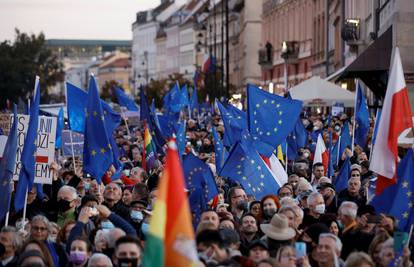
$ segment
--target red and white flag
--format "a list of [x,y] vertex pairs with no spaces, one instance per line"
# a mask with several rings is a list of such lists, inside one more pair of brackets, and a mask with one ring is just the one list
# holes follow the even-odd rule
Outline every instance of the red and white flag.
[[396,183],[397,179],[396,174],[398,159],[398,137],[405,129],[413,127],[412,116],[405,79],[398,47],[396,47],[389,77],[387,89],[383,105],[381,118],[379,122],[375,145],[374,145],[369,169],[378,174],[376,189],[376,194],[379,194],[388,186]]
[[329,161],[329,154],[328,150],[327,150],[323,139],[320,133],[318,136],[315,152],[314,155],[313,165],[316,163],[322,163],[324,167],[325,173],[327,172]]

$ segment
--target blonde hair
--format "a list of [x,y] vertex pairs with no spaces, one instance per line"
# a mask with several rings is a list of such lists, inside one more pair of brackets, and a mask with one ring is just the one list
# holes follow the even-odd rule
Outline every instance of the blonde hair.
[[345,267],[357,267],[361,266],[361,264],[365,263],[371,267],[375,267],[375,265],[373,261],[369,255],[363,252],[352,252],[348,257],[345,263]]

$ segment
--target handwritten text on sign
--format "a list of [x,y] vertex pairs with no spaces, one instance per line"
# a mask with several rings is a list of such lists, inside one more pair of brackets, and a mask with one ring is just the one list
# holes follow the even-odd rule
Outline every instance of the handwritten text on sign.
[[[38,133],[36,141],[37,149],[36,154],[35,177],[35,183],[51,184],[53,179],[53,172],[50,168],[50,164],[54,161],[55,146],[57,119],[54,117],[39,116]],[[25,137],[26,137],[30,115],[18,115],[18,139],[16,161],[16,166],[13,178],[14,180],[18,180],[19,174],[22,166],[21,159],[21,155],[23,150]]]

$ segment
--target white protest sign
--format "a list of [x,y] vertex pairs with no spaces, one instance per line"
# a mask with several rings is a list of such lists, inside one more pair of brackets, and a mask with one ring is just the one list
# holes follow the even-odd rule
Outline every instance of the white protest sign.
[[[50,164],[54,161],[57,118],[53,117],[39,116],[38,131],[36,142],[37,149],[36,154],[35,177],[34,183],[51,184],[53,179],[53,172],[50,168]],[[19,174],[22,166],[21,157],[24,145],[24,141],[27,133],[30,115],[17,115],[18,122],[17,126],[18,130],[18,139],[15,171],[13,177],[14,180],[18,180]]]

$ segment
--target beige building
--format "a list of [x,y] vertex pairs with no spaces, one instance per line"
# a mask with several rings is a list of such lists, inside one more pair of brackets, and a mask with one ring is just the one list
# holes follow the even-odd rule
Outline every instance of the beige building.
[[[284,89],[285,66],[287,71],[287,79],[288,87],[291,87],[312,76],[312,49],[313,27],[313,0],[290,0],[282,1],[266,0],[263,2],[262,29],[262,49],[259,54],[259,58],[262,68],[263,86],[276,93],[281,93]],[[283,42],[287,42],[291,54],[286,62],[282,56],[282,46]]]
[[121,53],[117,53],[105,59],[99,66],[98,69],[97,77],[99,88],[102,88],[106,81],[110,81],[113,80],[117,82],[128,92],[130,92],[131,86],[130,87],[131,77],[131,60],[128,54]]

